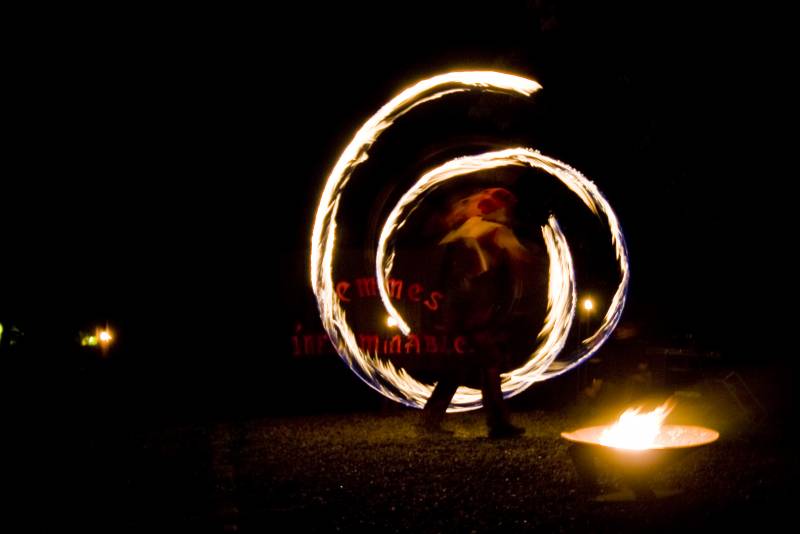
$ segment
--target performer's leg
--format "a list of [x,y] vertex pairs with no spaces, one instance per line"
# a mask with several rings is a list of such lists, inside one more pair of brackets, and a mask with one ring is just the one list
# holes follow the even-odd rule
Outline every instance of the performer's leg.
[[482,399],[486,415],[487,424],[490,429],[505,426],[510,424],[510,413],[502,395],[500,374],[498,368],[493,366],[487,366],[482,369],[481,383],[482,389]]
[[524,428],[518,427],[513,425],[510,420],[510,411],[502,395],[500,371],[497,367],[490,366],[483,369],[482,392],[483,403],[486,411],[487,423],[490,438],[502,438],[519,436],[525,432]]
[[422,424],[427,427],[432,428],[436,428],[440,426],[449,405],[459,386],[459,381],[457,376],[453,375],[444,375],[437,383],[423,410]]

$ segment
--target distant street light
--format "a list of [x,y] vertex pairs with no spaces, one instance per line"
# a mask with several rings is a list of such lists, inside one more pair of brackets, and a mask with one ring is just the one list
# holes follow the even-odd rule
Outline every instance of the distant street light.
[[106,326],[106,328],[102,329],[100,327],[96,328],[94,334],[81,334],[80,342],[81,346],[95,347],[99,346],[101,349],[104,356],[105,356],[110,344],[115,340],[111,330]]
[[590,330],[590,317],[594,308],[594,304],[592,299],[586,296],[581,303],[582,312],[580,315],[581,320],[580,323],[579,336],[582,340],[589,336]]

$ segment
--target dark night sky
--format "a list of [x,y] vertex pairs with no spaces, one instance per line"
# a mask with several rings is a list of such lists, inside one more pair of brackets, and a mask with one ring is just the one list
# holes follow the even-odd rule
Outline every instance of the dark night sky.
[[308,297],[303,259],[320,185],[332,162],[356,127],[396,92],[414,80],[452,68],[490,68],[534,77],[545,87],[537,101],[536,147],[584,171],[601,187],[617,211],[629,241],[633,278],[625,319],[659,325],[669,335],[691,331],[727,346],[756,340],[745,327],[754,307],[773,302],[775,290],[759,278],[772,272],[759,225],[781,224],[763,160],[777,150],[766,137],[779,113],[781,38],[770,13],[674,4],[552,2],[542,1],[459,4],[419,12],[404,4],[400,13],[308,5],[249,13],[53,13],[28,19],[10,51],[19,69],[13,138],[0,203],[3,228],[1,319],[52,325],[109,319],[135,332],[177,327],[199,346],[226,338],[234,325],[246,325],[251,333],[238,341],[248,347],[259,346],[264,335],[284,341],[287,325],[263,326],[271,305],[295,310]]

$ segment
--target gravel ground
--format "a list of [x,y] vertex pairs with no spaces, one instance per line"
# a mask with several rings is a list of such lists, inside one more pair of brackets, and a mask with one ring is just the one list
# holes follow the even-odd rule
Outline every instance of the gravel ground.
[[[654,486],[683,490],[679,495],[650,502],[597,503],[580,484],[560,432],[587,423],[579,417],[554,411],[515,412],[514,421],[528,429],[524,438],[509,440],[488,440],[480,412],[448,416],[446,426],[455,431],[454,437],[431,439],[416,435],[417,412],[398,408],[380,413],[284,417],[163,427],[134,436],[124,433],[95,443],[93,457],[106,455],[86,480],[92,491],[93,522],[104,531],[340,532],[501,532],[534,531],[551,532],[690,531],[723,528],[761,527],[787,516],[795,498],[794,478],[798,465],[785,439],[765,425],[743,432],[729,433],[711,446],[698,450],[654,476]],[[604,492],[620,487],[614,474],[604,469],[600,482]]]

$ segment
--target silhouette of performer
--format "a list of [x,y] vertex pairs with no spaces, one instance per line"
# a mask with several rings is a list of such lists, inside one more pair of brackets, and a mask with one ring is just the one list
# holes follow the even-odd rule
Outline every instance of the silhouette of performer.
[[520,298],[519,271],[530,262],[530,253],[519,241],[509,225],[517,198],[505,188],[487,188],[452,203],[444,220],[448,231],[438,244],[446,247],[444,266],[445,305],[443,310],[445,326],[448,330],[465,336],[471,349],[457,368],[439,370],[438,381],[422,412],[421,431],[432,434],[450,434],[440,424],[459,385],[469,380],[479,380],[490,438],[512,437],[524,434],[524,429],[511,424],[509,411],[502,394],[500,373],[510,367],[510,345],[514,322],[512,310]]

